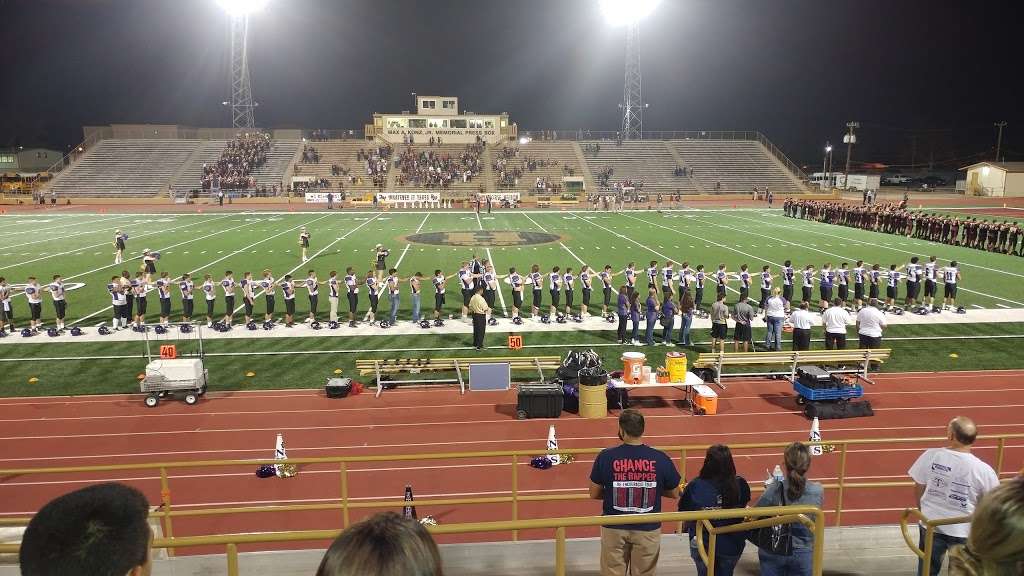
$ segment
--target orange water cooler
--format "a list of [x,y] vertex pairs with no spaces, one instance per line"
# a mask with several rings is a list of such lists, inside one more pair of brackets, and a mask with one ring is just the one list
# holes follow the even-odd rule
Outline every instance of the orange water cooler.
[[643,382],[644,373],[644,366],[646,358],[644,353],[636,352],[624,352],[622,356],[623,368],[623,381],[627,384],[639,384]]

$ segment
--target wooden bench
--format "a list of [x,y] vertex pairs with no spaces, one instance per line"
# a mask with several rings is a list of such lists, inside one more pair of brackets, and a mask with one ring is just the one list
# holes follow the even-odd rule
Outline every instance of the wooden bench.
[[[849,349],[842,350],[775,351],[759,352],[723,352],[701,353],[692,364],[693,368],[705,370],[712,374],[705,374],[705,380],[714,380],[723,390],[722,377],[755,376],[786,376],[792,380],[796,377],[796,370],[799,365],[828,365],[841,367],[831,372],[853,374],[869,383],[874,384],[867,376],[872,364],[881,364],[891,357],[891,349]],[[723,373],[726,367],[740,366],[759,367],[774,365],[786,368],[784,369]],[[852,365],[857,367],[845,368]]]
[[356,359],[356,369],[360,375],[374,375],[378,382],[376,397],[380,396],[384,388],[380,383],[382,376],[392,376],[402,374],[415,374],[439,372],[455,372],[455,378],[441,378],[435,377],[415,379],[395,380],[393,384],[439,385],[459,384],[461,394],[466,392],[466,383],[462,372],[469,369],[470,365],[484,363],[508,363],[511,371],[535,371],[539,380],[544,380],[544,370],[556,370],[561,364],[561,358],[557,356],[518,356],[512,357],[450,358],[409,358],[387,359]]

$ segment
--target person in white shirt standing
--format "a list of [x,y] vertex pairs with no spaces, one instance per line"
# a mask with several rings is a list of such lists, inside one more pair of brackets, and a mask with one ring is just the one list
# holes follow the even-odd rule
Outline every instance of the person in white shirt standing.
[[[66,313],[65,287],[61,275],[53,275],[53,281],[48,287],[52,297],[56,318],[56,326],[57,330],[63,332],[65,328],[64,320]],[[0,330],[2,330],[2,320],[0,320]]]
[[805,300],[800,303],[799,308],[793,311],[790,318],[793,329],[792,349],[796,351],[809,350],[811,338],[811,328],[813,324],[813,317],[809,311],[809,302]]
[[858,329],[859,343],[859,348],[880,348],[882,343],[882,334],[884,329],[887,325],[884,315],[877,307],[878,302],[876,298],[871,298],[866,306],[857,313],[856,324]]
[[339,281],[337,277],[337,271],[332,270],[329,274],[329,278],[327,282],[329,292],[328,296],[329,302],[329,321],[334,322],[338,322],[339,292]]
[[30,314],[30,329],[34,334],[42,327],[41,316],[43,294],[42,290],[37,281],[36,277],[30,276],[24,290],[28,302]]
[[[950,421],[947,430],[948,446],[941,448],[928,449],[919,457],[909,470],[909,474],[915,483],[915,494],[922,514],[931,520],[968,516],[972,514],[981,496],[999,485],[998,475],[989,465],[970,452],[977,436],[977,427],[970,418],[959,416]],[[936,527],[930,560],[929,576],[938,575],[946,552],[951,546],[965,544],[970,528],[969,522]],[[920,547],[924,548],[925,530],[922,526],[920,530]],[[922,575],[923,562],[919,561],[917,574]]]
[[825,345],[827,350],[842,350],[846,348],[847,326],[853,323],[853,319],[850,314],[843,306],[844,301],[838,297],[833,300],[832,305],[826,311],[822,313],[822,319],[825,330]]
[[765,300],[764,305],[764,317],[767,327],[764,345],[766,350],[782,351],[782,330],[785,317],[785,312],[786,302],[780,295],[782,291],[778,288],[773,288],[773,295]]

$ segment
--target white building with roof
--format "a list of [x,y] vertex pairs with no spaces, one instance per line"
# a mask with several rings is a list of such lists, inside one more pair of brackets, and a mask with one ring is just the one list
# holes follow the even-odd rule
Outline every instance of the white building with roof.
[[989,162],[985,161],[970,165],[960,169],[966,172],[966,195],[984,196],[1024,197],[1024,162]]

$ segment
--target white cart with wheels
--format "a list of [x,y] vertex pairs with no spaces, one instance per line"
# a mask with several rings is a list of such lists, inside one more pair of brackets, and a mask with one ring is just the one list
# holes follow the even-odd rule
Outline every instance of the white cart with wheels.
[[206,392],[208,376],[208,371],[204,369],[202,359],[161,359],[150,362],[146,367],[145,376],[141,383],[141,391],[146,394],[145,405],[149,407],[156,407],[162,398],[171,397],[179,398],[189,405],[194,405]]

